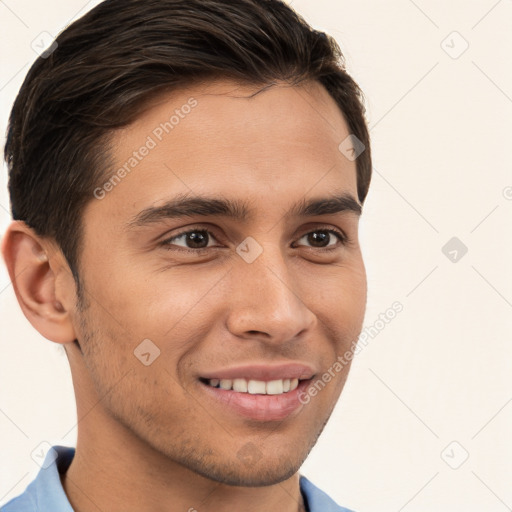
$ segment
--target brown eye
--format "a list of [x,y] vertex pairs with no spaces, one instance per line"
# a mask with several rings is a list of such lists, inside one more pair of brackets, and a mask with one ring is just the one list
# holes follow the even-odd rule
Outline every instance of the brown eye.
[[339,244],[337,242],[345,243],[346,237],[338,231],[330,229],[322,229],[318,230],[312,231],[302,236],[298,241],[305,239],[308,245],[309,243],[312,248],[324,249],[328,249],[328,250],[336,248]]
[[197,251],[203,250],[213,246],[208,245],[211,239],[215,240],[210,231],[202,229],[195,229],[180,233],[179,233],[163,241],[162,245],[168,249],[173,251],[175,245],[178,251],[180,247],[184,250]]

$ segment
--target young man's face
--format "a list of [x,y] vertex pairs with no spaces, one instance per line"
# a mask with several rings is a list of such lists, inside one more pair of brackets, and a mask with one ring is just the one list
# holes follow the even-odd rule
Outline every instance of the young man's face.
[[[306,387],[322,377],[357,339],[361,330],[366,302],[366,275],[358,240],[358,214],[351,210],[298,215],[291,209],[308,201],[347,195],[357,198],[356,162],[345,157],[337,147],[350,133],[336,103],[318,83],[305,87],[273,86],[249,97],[262,88],[221,81],[173,93],[152,107],[131,126],[114,134],[112,149],[116,170],[126,164],[130,172],[92,199],[83,213],[84,244],[79,265],[87,309],[73,312],[73,323],[84,354],[81,369],[71,368],[83,376],[76,391],[84,413],[101,397],[105,398],[94,408],[96,435],[119,444],[119,431],[124,433],[123,443],[142,443],[169,459],[216,481],[241,485],[267,485],[287,479],[299,469],[328,419],[344,385],[349,363],[305,405],[299,399]],[[143,213],[186,195],[228,201],[247,208],[245,219],[213,212],[206,215],[166,216],[164,210]],[[269,386],[271,394],[253,394],[211,387],[206,379],[277,381]],[[313,379],[286,393],[288,378]],[[330,230],[341,232],[349,241],[345,244]],[[261,393],[261,381],[248,386]]]

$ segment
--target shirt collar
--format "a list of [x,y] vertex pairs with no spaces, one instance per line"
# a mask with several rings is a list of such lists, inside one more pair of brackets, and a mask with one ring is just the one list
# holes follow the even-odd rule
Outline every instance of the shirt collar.
[[65,493],[60,480],[60,474],[64,473],[68,468],[73,458],[75,452],[75,448],[56,445],[51,447],[48,451],[35,480],[30,484],[25,492],[27,497],[35,501],[36,509],[41,512],[73,512],[71,505]]

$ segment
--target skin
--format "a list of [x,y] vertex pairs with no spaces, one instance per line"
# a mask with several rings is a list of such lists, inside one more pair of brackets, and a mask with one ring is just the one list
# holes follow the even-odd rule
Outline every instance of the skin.
[[[76,455],[61,483],[76,511],[262,511],[295,512],[302,509],[298,471],[331,414],[348,375],[349,363],[319,394],[282,421],[253,421],[218,406],[207,395],[197,377],[211,369],[255,362],[264,363],[291,360],[307,362],[320,377],[348,349],[361,331],[366,304],[366,275],[358,238],[359,215],[349,211],[309,218],[284,216],[292,204],[304,198],[325,197],[345,191],[357,199],[356,162],[345,158],[337,147],[350,133],[341,112],[326,90],[316,82],[293,86],[280,83],[268,88],[220,80],[173,92],[155,101],[133,124],[112,134],[115,168],[121,167],[160,123],[192,97],[199,102],[126,177],[100,200],[92,198],[83,213],[84,243],[80,258],[80,274],[84,289],[85,309],[77,308],[76,287],[65,259],[53,241],[39,237],[21,221],[12,222],[4,237],[2,251],[20,304],[29,321],[45,338],[64,345],[70,362],[77,403],[78,435]],[[146,207],[159,205],[181,192],[247,201],[254,216],[244,222],[219,216],[167,219],[144,227],[126,228],[130,220]],[[193,227],[210,230],[207,252],[199,255],[179,251],[193,246],[184,236],[163,247],[159,243]],[[237,254],[236,247],[250,235],[264,251],[250,264]],[[143,339],[150,339],[161,353],[148,367],[133,354]],[[306,234],[327,229],[341,230],[350,240],[345,246],[333,234],[319,247]],[[329,253],[323,246],[338,247]],[[72,341],[77,337],[83,352]]]

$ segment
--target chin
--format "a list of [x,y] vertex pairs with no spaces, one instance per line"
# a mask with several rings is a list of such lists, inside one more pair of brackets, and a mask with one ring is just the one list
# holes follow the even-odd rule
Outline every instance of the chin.
[[280,483],[292,477],[299,469],[302,464],[297,463],[291,464],[284,464],[282,459],[276,466],[263,458],[259,463],[250,467],[245,463],[240,463],[229,466],[210,468],[210,470],[202,474],[210,479],[225,485],[243,487],[261,487],[275,485]]
[[193,472],[206,478],[224,485],[242,487],[259,487],[275,485],[287,480],[297,472],[306,458],[309,451],[304,448],[304,452],[299,453],[296,446],[281,451],[275,450],[269,453],[265,450],[260,451],[257,445],[249,442],[236,452],[218,453],[214,456],[208,455],[197,457],[197,452],[186,458],[181,458],[181,463]]

